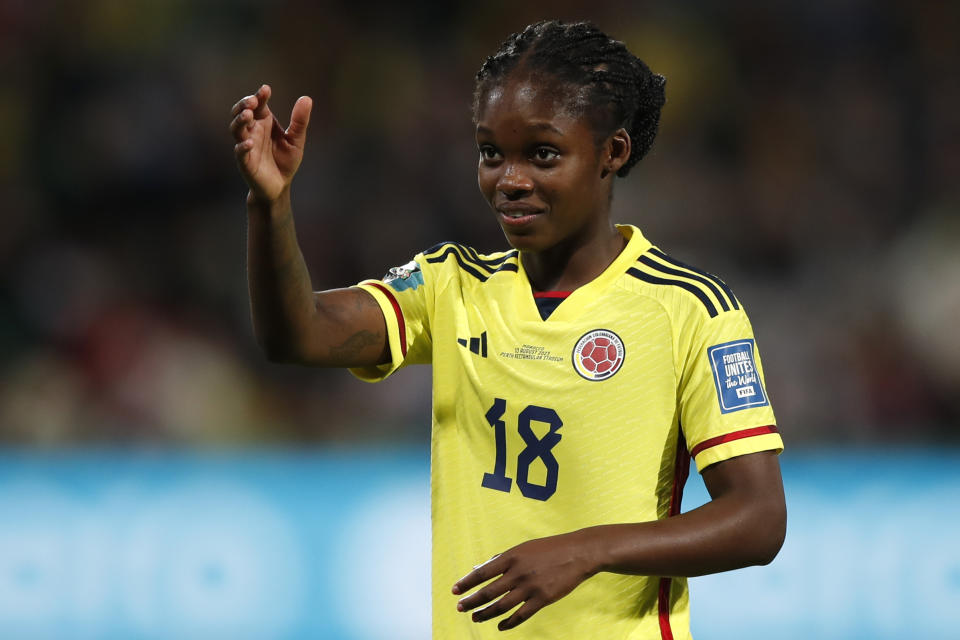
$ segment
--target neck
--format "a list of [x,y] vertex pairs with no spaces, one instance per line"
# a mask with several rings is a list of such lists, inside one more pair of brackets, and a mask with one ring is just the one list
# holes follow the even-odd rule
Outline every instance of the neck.
[[522,252],[521,257],[523,265],[534,291],[572,291],[596,278],[611,264],[625,247],[628,241],[611,223],[586,236],[577,236],[542,252]]

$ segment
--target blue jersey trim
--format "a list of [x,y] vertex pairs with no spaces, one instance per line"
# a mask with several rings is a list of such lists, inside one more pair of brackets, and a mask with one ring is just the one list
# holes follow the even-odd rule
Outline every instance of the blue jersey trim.
[[686,290],[695,295],[703,304],[711,317],[717,316],[718,312],[716,307],[702,290],[691,283],[686,281],[662,278],[646,273],[635,268],[631,268],[626,271],[630,275],[641,280],[652,284],[677,286]]

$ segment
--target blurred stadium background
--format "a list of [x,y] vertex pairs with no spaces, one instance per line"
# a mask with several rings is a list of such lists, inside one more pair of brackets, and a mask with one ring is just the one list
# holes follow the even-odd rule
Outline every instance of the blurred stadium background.
[[[258,353],[251,335],[244,269],[244,187],[233,163],[227,111],[239,97],[270,81],[281,120],[302,93],[316,100],[307,153],[293,192],[299,236],[317,288],[343,286],[381,273],[441,239],[457,239],[489,251],[504,246],[477,190],[469,106],[474,72],[507,34],[541,18],[593,19],[667,77],[667,104],[654,151],[617,190],[614,213],[678,257],[723,275],[750,311],[787,450],[782,459],[791,514],[787,544],[771,567],[692,580],[694,633],[697,638],[952,638],[960,622],[960,506],[960,3],[945,1],[638,2],[470,3],[337,3],[233,1],[0,0],[0,612],[0,636],[15,638],[423,638],[428,636],[428,494],[429,368],[410,369],[375,387],[340,372],[271,365]],[[694,476],[684,508],[707,499]]]

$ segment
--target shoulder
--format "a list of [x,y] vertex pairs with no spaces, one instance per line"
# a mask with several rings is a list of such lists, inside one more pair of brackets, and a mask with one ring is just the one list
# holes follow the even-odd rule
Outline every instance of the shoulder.
[[626,281],[635,292],[656,298],[672,315],[676,313],[711,318],[733,311],[741,311],[740,302],[727,284],[716,275],[681,261],[653,246],[639,256],[626,272]]
[[422,252],[419,257],[427,268],[439,269],[453,276],[465,276],[484,283],[494,275],[506,273],[518,273],[518,252],[514,250],[485,254],[481,254],[471,247],[455,242],[448,242],[439,243]]

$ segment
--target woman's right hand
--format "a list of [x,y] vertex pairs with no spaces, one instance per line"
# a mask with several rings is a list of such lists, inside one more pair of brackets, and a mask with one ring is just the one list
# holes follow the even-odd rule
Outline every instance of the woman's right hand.
[[312,105],[312,99],[304,95],[297,100],[292,110],[289,126],[284,130],[267,105],[272,92],[270,86],[265,84],[260,87],[255,94],[244,97],[232,107],[230,130],[236,142],[234,152],[240,171],[250,190],[250,197],[265,204],[275,202],[288,188],[301,162]]

